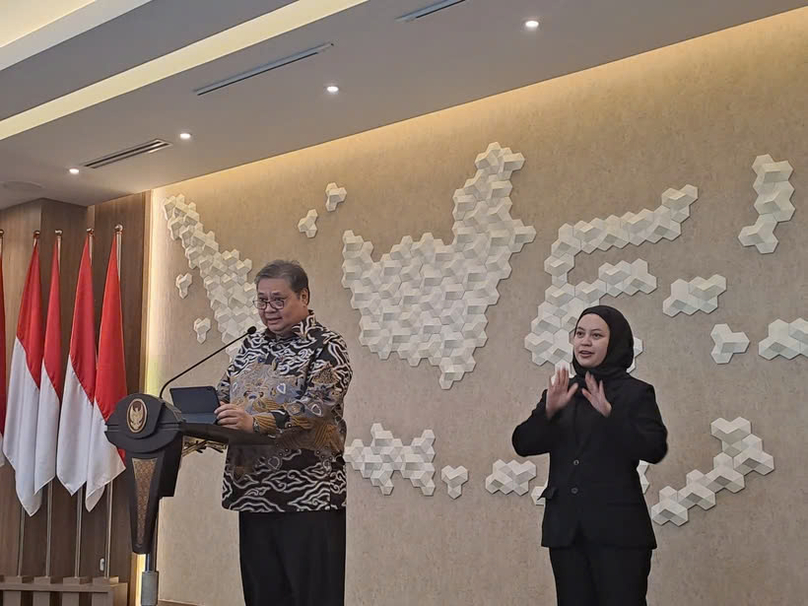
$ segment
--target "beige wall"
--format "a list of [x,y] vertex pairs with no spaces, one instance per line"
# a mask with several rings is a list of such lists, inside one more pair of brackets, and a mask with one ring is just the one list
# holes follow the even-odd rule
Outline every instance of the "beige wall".
[[[808,97],[808,8],[608,65],[331,143],[156,190],[152,259],[149,382],[153,386],[221,343],[214,329],[205,345],[196,344],[192,320],[211,315],[197,272],[188,299],[178,299],[174,278],[188,270],[180,243],[170,241],[158,203],[168,195],[184,193],[223,248],[236,248],[258,266],[274,257],[297,257],[311,273],[314,307],[322,321],[346,336],[356,375],[346,403],[350,437],[369,441],[370,424],[380,422],[407,443],[427,427],[437,434],[435,467],[465,465],[472,475],[460,499],[451,501],[440,478],[435,496],[426,497],[399,476],[389,498],[350,470],[347,603],[353,606],[551,604],[554,594],[549,559],[538,545],[541,511],[526,497],[489,495],[483,485],[495,459],[513,459],[511,429],[530,412],[550,370],[534,366],[522,343],[551,279],[541,270],[560,224],[657,207],[662,190],[693,183],[701,193],[679,239],[578,257],[570,281],[592,280],[600,263],[645,258],[660,284],[655,293],[616,300],[646,344],[636,375],[654,384],[670,434],[670,454],[650,471],[649,505],[665,485],[681,488],[690,469],[709,470],[721,444],[709,434],[712,419],[746,416],[776,461],[777,471],[765,477],[752,474],[739,494],[719,493],[715,510],[692,510],[689,524],[656,528],[660,547],[654,556],[650,603],[698,606],[805,603],[806,525],[806,359],[764,361],[756,352],[771,320],[805,317],[808,147],[805,102]],[[359,312],[352,309],[341,279],[341,235],[347,228],[375,243],[374,260],[408,233],[417,239],[425,231],[451,241],[452,192],[474,173],[473,158],[494,140],[526,155],[525,168],[513,176],[513,216],[537,228],[537,239],[512,258],[513,274],[499,285],[500,302],[488,310],[488,344],[475,352],[477,368],[447,392],[438,387],[439,370],[425,362],[413,369],[394,355],[384,362],[358,343]],[[162,597],[213,606],[233,604],[239,589],[235,517],[218,506],[222,456],[210,452],[185,460],[176,499],[164,501],[160,530]],[[752,160],[765,152],[793,164],[795,219],[777,227],[777,253],[765,256],[738,244],[738,231],[755,220]],[[661,311],[672,280],[724,274],[729,286],[716,313],[668,318]],[[748,333],[750,352],[721,367],[712,361],[710,330],[719,321]],[[330,180],[348,188],[348,200],[334,213],[325,213],[323,190]],[[320,212],[317,237],[308,241],[295,227],[310,207]],[[187,379],[189,384],[216,380],[227,360],[222,356]],[[539,474],[533,485],[546,478],[546,458],[536,458]]]

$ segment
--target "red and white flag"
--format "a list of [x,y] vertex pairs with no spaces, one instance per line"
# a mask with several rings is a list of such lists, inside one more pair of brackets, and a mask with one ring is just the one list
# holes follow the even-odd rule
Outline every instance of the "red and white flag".
[[41,505],[41,492],[36,491],[34,485],[34,473],[38,411],[43,352],[43,337],[41,291],[38,235],[37,233],[24,287],[11,363],[6,422],[6,432],[4,436],[3,452],[15,470],[16,490],[19,499],[29,516],[34,515]]
[[91,258],[92,234],[88,233],[85,242],[78,275],[69,354],[68,358],[58,434],[57,465],[57,477],[72,496],[86,483],[96,377],[96,345]]
[[0,467],[5,463],[5,457],[3,453],[3,435],[5,432],[6,408],[6,353],[5,342],[6,344],[4,291],[3,282],[2,259],[2,234],[0,234]]
[[40,491],[55,477],[58,429],[63,382],[61,338],[60,269],[60,256],[61,236],[57,235],[54,244],[47,316],[38,413],[34,486],[35,491]]
[[118,262],[118,244],[120,233],[115,233],[107,271],[101,318],[95,393],[95,404],[93,408],[90,440],[85,503],[88,510],[92,510],[101,498],[105,487],[109,483],[123,471],[125,467],[117,448],[108,441],[105,434],[107,420],[112,413],[118,401],[127,395],[120,288]]

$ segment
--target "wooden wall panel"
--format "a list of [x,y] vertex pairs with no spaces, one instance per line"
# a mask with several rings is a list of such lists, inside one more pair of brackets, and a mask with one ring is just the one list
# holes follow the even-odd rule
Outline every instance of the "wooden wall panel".
[[96,240],[96,247],[94,257],[94,287],[96,295],[96,308],[99,319],[102,302],[104,281],[115,227],[119,223],[124,227],[120,259],[122,306],[124,325],[125,354],[127,363],[127,384],[130,391],[136,389],[140,383],[140,360],[143,284],[145,228],[145,211],[148,193],[142,193],[107,202],[94,208],[95,214],[94,221]]
[[[124,224],[121,258],[121,286],[128,389],[140,389],[142,302],[144,279],[144,248],[148,194],[138,194],[88,208],[47,200],[41,200],[0,211],[0,226],[6,233],[4,259],[7,329],[6,348],[9,365],[25,272],[30,258],[31,235],[34,229],[41,229],[43,305],[47,305],[52,250],[55,240],[54,230],[63,229],[61,260],[61,288],[63,361],[67,360],[78,270],[86,229],[93,226],[96,235],[93,258],[93,280],[97,329],[100,318],[106,270],[115,224]],[[53,544],[51,563],[53,576],[73,575],[76,514],[76,500],[57,482],[54,489]],[[0,469],[0,574],[14,574],[16,570],[19,505],[15,494],[13,470],[7,465]],[[113,539],[111,572],[123,581],[128,581],[131,573],[128,504],[123,483],[116,480],[113,492]],[[84,512],[81,551],[81,575],[100,576],[99,561],[104,555],[107,513],[105,497],[92,512]],[[23,574],[44,574],[45,563],[46,508],[44,504],[36,516],[27,520],[23,568]]]

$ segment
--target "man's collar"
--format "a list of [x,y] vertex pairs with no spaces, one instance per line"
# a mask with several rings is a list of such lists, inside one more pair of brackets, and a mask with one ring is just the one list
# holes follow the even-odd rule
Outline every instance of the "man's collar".
[[316,318],[313,310],[309,310],[306,318],[294,325],[289,333],[284,336],[277,335],[267,328],[265,329],[264,334],[268,340],[281,340],[297,338],[304,338],[312,327],[316,324]]

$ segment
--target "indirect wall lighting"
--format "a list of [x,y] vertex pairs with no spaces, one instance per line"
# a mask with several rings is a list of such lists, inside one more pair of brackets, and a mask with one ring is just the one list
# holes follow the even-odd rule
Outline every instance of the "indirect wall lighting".
[[190,140],[192,137],[191,133],[185,132],[179,134],[181,140]]
[[339,90],[340,90],[338,86],[331,84],[333,85],[329,85],[326,87],[326,91],[331,94],[335,94],[339,92]]
[[81,171],[77,168],[71,168],[70,167],[69,172],[71,175],[78,175],[80,172]]
[[526,29],[531,30],[535,30],[539,28],[539,21],[534,19],[530,19],[530,20],[525,21],[524,25]]

